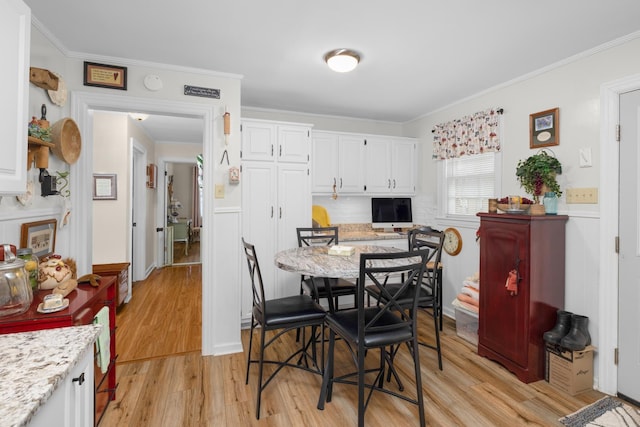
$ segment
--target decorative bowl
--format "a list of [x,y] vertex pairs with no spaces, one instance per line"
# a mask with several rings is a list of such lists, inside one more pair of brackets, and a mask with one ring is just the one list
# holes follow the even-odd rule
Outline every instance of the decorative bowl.
[[502,204],[498,203],[498,209],[503,212],[513,214],[523,214],[528,212],[531,205],[527,204],[521,204],[519,209],[510,209],[508,204]]

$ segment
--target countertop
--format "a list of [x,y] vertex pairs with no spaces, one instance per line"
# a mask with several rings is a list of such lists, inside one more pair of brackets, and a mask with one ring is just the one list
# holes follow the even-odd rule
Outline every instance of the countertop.
[[86,354],[87,350],[93,352],[93,344],[101,329],[101,325],[86,325],[0,335],[0,426],[26,426],[34,415],[66,378],[70,372]]

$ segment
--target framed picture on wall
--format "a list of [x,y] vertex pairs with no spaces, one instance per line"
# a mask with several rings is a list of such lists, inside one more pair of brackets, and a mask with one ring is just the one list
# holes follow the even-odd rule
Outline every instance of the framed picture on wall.
[[40,259],[54,253],[56,236],[57,223],[57,219],[48,219],[40,221],[22,224],[21,229],[21,235],[20,246],[24,248],[31,248],[34,254]]
[[93,200],[117,200],[117,179],[116,174],[93,174]]
[[530,114],[530,148],[536,148],[559,145],[559,107],[537,113]]

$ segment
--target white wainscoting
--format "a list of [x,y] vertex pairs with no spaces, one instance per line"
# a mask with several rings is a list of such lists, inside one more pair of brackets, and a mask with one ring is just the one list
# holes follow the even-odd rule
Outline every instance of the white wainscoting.
[[[214,232],[201,234],[201,239],[205,236],[211,239],[208,245],[201,245],[203,250],[202,255],[203,277],[207,277],[204,273],[204,269],[212,269],[208,277],[214,278],[211,283],[203,283],[202,302],[203,306],[202,325],[203,323],[202,350],[203,355],[218,355],[234,353],[243,351],[240,333],[240,303],[241,293],[240,274],[241,246],[240,242],[241,230],[241,212],[239,208],[215,209]],[[211,252],[206,248],[212,248]]]

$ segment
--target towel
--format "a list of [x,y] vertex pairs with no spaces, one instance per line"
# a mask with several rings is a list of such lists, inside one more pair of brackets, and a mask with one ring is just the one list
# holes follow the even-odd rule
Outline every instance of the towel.
[[475,300],[479,300],[479,294],[478,290],[471,287],[464,285],[466,286],[462,286],[461,293],[470,297],[474,299]]
[[330,219],[328,213],[324,207],[319,205],[312,205],[312,220],[317,223],[319,227],[330,227]]
[[94,318],[93,323],[102,325],[101,331],[96,341],[96,351],[97,363],[103,374],[107,372],[110,361],[110,336],[109,313],[109,308],[105,305],[96,315]]
[[467,295],[461,293],[459,294],[458,294],[456,298],[460,301],[473,306],[479,307],[479,301],[474,299],[471,297]]

